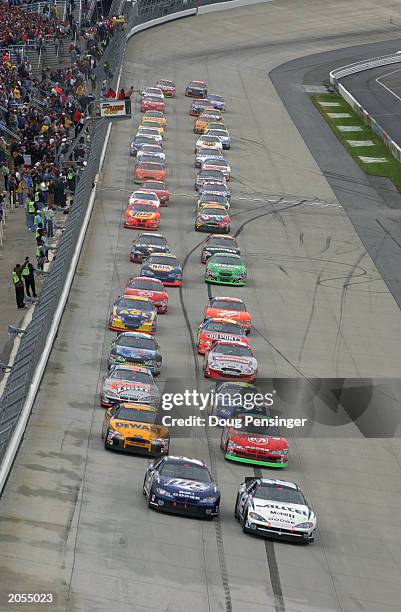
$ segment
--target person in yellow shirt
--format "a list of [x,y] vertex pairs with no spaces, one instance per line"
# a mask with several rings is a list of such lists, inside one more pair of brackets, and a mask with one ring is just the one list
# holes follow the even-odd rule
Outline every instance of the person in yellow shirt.
[[80,83],[76,89],[76,96],[79,98],[84,95],[85,91],[85,90],[82,84],[81,85]]
[[24,205],[24,197],[25,185],[24,180],[20,179],[17,185],[16,191],[18,200],[18,205],[21,207],[25,206]]
[[21,97],[21,93],[20,90],[18,86],[15,86],[14,90],[13,91],[13,95],[15,100],[19,101]]

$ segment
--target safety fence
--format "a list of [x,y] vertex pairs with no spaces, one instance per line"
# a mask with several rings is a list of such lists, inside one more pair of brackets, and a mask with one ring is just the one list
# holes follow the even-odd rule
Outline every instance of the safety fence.
[[330,83],[342,97],[374,132],[378,135],[390,151],[392,155],[401,162],[401,148],[389,135],[376,120],[354,97],[339,80],[342,78],[364,71],[381,66],[389,65],[401,62],[401,51],[393,54],[382,56],[361,61],[338,68],[330,72]]
[[[80,177],[65,229],[59,240],[55,257],[50,266],[47,278],[33,313],[32,319],[22,336],[20,344],[10,371],[0,403],[0,493],[3,488],[11,468],[25,429],[58,327],[68,296],[89,220],[95,195],[98,176],[103,160],[110,130],[110,125],[107,119],[93,119],[90,153],[85,167]],[[200,8],[220,4],[225,8],[239,6],[260,0],[225,0],[217,2],[213,0],[140,0],[121,4],[127,20],[126,28],[116,32],[105,51],[97,75],[99,84],[104,78],[103,65],[107,62],[113,75],[111,85],[118,90],[127,39],[135,33],[135,28],[147,22],[152,26],[170,19],[197,13]]]

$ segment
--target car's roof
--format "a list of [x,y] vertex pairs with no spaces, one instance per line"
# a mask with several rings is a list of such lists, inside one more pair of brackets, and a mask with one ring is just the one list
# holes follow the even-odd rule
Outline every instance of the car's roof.
[[120,296],[117,301],[121,299],[128,299],[133,301],[137,301],[139,300],[145,302],[151,302],[149,299],[149,298],[142,296],[135,296],[128,295],[124,296]]
[[174,463],[189,463],[200,466],[205,467],[207,467],[205,462],[202,461],[202,460],[190,458],[183,456],[177,456],[169,455],[165,457],[166,461]]
[[155,252],[157,253],[152,253],[150,256],[150,258],[154,256],[162,256],[164,257],[177,259],[176,255],[171,253],[162,253],[164,252],[159,253]]
[[134,337],[150,339],[154,340],[155,339],[152,335],[141,332],[130,331],[126,331],[121,333],[116,337],[118,338],[122,336],[127,337]]
[[125,408],[126,409],[139,410],[149,412],[153,412],[151,413],[157,414],[158,410],[150,405],[133,403],[129,402],[121,402],[120,406]]

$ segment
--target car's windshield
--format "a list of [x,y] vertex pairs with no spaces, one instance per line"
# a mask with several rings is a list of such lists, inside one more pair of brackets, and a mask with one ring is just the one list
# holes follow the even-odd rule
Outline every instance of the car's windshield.
[[224,98],[222,96],[214,94],[209,94],[209,99],[215,101],[219,101],[224,102]]
[[209,136],[209,133],[207,136],[201,137],[200,138],[200,143],[216,143],[220,142],[218,137],[216,136]]
[[112,372],[111,377],[114,380],[118,380],[131,382],[135,382],[141,384],[149,385],[153,385],[153,379],[150,373],[144,372],[140,372],[127,369],[117,368]]
[[162,236],[158,237],[159,236],[142,235],[138,241],[138,244],[149,245],[164,246],[167,242],[167,240],[163,237]]
[[162,165],[157,163],[141,162],[139,166],[140,169],[151,170],[160,170],[162,169]]
[[207,242],[206,249],[210,246],[217,247],[232,248],[236,248],[237,246],[235,241],[233,240],[221,238],[214,238],[211,240]]
[[164,189],[164,183],[162,182],[154,182],[148,181],[142,185],[144,188],[157,190]]
[[207,202],[220,204],[225,206],[229,203],[228,202],[227,198],[223,195],[216,194],[212,197],[211,195],[207,195],[207,193],[203,193],[199,200],[199,204],[203,204]]
[[154,264],[162,264],[172,266],[179,266],[177,258],[171,257],[155,256],[151,256],[147,262],[147,263]]
[[208,320],[204,325],[204,329],[207,331],[218,332],[240,336],[244,335],[242,328],[238,325],[229,323],[225,323]]
[[155,210],[154,205],[143,203],[136,202],[131,206],[131,210],[141,212],[154,212]]
[[128,421],[138,422],[152,424],[156,423],[157,417],[157,412],[150,411],[146,410],[142,410],[131,408],[119,407],[115,413],[113,413],[113,418]]
[[132,310],[130,309],[139,310],[145,312],[152,312],[156,309],[151,302],[144,299],[140,300],[134,298],[132,299],[121,298],[116,304],[119,309],[123,309]]
[[227,190],[226,186],[225,185],[214,183],[206,183],[202,191],[202,195],[204,195],[208,193],[221,192],[226,192]]
[[140,290],[157,291],[163,291],[163,286],[155,280],[151,280],[147,281],[137,279],[132,282],[129,286],[136,289]]
[[166,461],[160,471],[160,473],[163,477],[178,478],[188,480],[193,480],[208,483],[212,482],[208,470],[204,467],[190,463],[182,463]]
[[224,209],[209,207],[204,207],[201,212],[202,215],[211,215],[216,216],[214,215],[221,216],[226,216],[225,210]]
[[115,346],[118,347],[141,348],[141,349],[154,350],[155,348],[155,341],[153,338],[149,338],[139,335],[134,336],[124,336],[120,338],[115,342]]
[[254,494],[255,498],[271,501],[276,501],[282,503],[290,503],[294,504],[305,505],[305,500],[302,494],[297,490],[278,484],[262,483],[258,485]]
[[213,258],[213,263],[233,266],[237,266],[242,264],[242,262],[239,258],[226,256],[217,254]]
[[134,192],[131,196],[132,199],[137,199],[157,201],[158,197],[154,194],[145,192]]
[[216,158],[211,157],[207,159],[206,159],[204,163],[206,165],[212,165],[223,166],[227,167],[229,165],[227,161],[223,158],[220,157]]
[[252,355],[251,350],[246,346],[241,346],[235,345],[235,346],[227,344],[220,343],[215,350],[216,353],[226,355],[232,356],[247,357],[251,357]]
[[222,309],[237,311],[246,311],[246,309],[244,303],[240,302],[220,300],[216,299],[217,300],[213,300],[210,306],[211,308]]

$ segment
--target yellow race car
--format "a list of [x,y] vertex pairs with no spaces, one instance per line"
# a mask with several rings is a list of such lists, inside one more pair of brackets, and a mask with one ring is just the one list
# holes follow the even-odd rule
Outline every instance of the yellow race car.
[[137,403],[120,403],[106,410],[102,428],[102,437],[105,449],[110,449],[138,453],[153,456],[168,455],[170,439],[169,430],[166,426],[161,425],[160,415],[157,409],[151,406]]
[[165,116],[164,116],[163,112],[159,111],[157,111],[149,110],[144,113],[141,121],[152,121],[158,123],[162,125],[165,130],[167,126],[167,121]]
[[193,131],[196,133],[204,133],[210,123],[219,123],[224,124],[223,116],[221,111],[211,108],[206,108],[199,116],[194,122],[194,126]]
[[154,118],[154,120],[146,118],[147,119],[142,119],[141,123],[138,129],[139,130],[142,128],[152,128],[158,130],[159,134],[162,136],[164,133],[164,128],[162,124]]
[[156,308],[148,298],[140,296],[122,296],[117,299],[112,308],[109,318],[109,329],[116,331],[138,331],[153,334],[156,332],[157,317],[157,312]]

